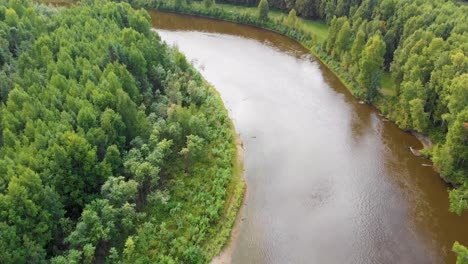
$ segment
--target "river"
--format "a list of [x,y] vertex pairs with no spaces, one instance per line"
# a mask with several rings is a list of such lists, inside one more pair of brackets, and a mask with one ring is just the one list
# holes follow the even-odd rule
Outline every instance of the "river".
[[398,129],[393,123],[385,121],[373,107],[360,104],[331,72],[298,43],[275,33],[247,26],[200,18],[151,11],[152,22],[163,40],[178,47],[194,64],[208,81],[217,88],[245,145],[245,170],[249,193],[242,210],[239,235],[233,242],[232,263],[451,263],[455,263],[455,254],[450,250],[455,239],[468,245],[468,219],[448,212],[447,186],[431,168],[423,166],[431,161],[413,156],[408,147],[422,148],[416,138]]

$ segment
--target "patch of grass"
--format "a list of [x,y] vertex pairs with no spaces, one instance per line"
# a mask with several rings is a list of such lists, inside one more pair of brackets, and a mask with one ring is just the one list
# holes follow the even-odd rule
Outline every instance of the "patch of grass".
[[[213,231],[212,238],[206,241],[205,248],[208,253],[209,259],[211,259],[220,253],[229,240],[232,231],[241,206],[242,204],[246,187],[246,183],[244,179],[244,161],[243,144],[238,134],[236,134],[234,125],[231,119],[229,125],[231,130],[234,135],[231,145],[235,152],[234,158],[232,161],[232,175],[231,180],[226,189],[227,195],[221,219],[216,224],[211,230]],[[209,85],[211,91],[215,96],[220,104],[224,106],[224,104],[218,91],[213,86]]]
[[383,74],[382,79],[382,86],[380,90],[381,94],[385,96],[396,96],[395,85],[393,78],[392,79],[391,74],[386,72],[386,73]]
[[304,26],[305,30],[309,31],[314,34],[319,42],[324,42],[328,35],[328,25],[322,21],[303,19],[305,18],[299,18],[300,24],[301,22]]

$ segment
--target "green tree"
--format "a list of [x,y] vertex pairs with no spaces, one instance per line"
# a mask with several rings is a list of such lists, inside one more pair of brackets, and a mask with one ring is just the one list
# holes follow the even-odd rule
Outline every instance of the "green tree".
[[351,56],[351,62],[354,67],[352,67],[352,73],[356,76],[359,72],[359,67],[357,67],[359,64],[359,60],[362,53],[364,49],[366,42],[365,38],[366,36],[364,32],[365,31],[359,30],[355,37],[352,45],[350,54]]
[[85,130],[87,131],[88,130],[96,125],[96,114],[93,108],[88,106],[89,107],[84,107],[81,109],[80,110],[77,116],[77,118],[78,126],[79,126]]
[[464,110],[457,114],[454,120],[450,126],[446,138],[446,142],[442,145],[437,147],[434,152],[434,161],[436,165],[440,170],[441,174],[448,180],[454,183],[461,184],[466,181],[468,168],[468,150],[467,146],[468,138],[468,130],[466,127],[466,123],[468,119],[468,106],[465,106]]
[[44,186],[39,176],[31,170],[19,165],[16,169],[17,176],[13,177],[8,184],[8,188],[5,194],[0,194],[0,210],[2,213],[0,216],[0,234],[2,237],[0,244],[1,251],[0,256],[5,263],[25,263],[31,260],[35,260],[39,262],[44,261],[46,256],[45,248],[46,244],[50,241],[53,233],[57,231],[58,227],[58,222],[64,213],[58,195],[51,189]]
[[[303,16],[305,17],[309,17],[318,18],[319,14],[320,0],[296,0],[294,6],[298,13]],[[272,1],[273,6],[277,7],[274,5],[274,1]]]
[[291,9],[288,15],[287,22],[288,25],[292,27],[295,27],[297,23],[298,17],[297,19],[296,11],[295,9]]
[[449,114],[444,118],[450,123],[452,123],[456,117],[456,115],[462,111],[467,105],[468,99],[468,85],[467,87],[468,79],[468,73],[459,76],[453,79],[451,84],[448,88],[449,94],[446,96],[447,106],[449,110]]
[[206,9],[210,9],[215,3],[215,1],[213,0],[203,0],[203,4]]
[[345,52],[349,50],[349,47],[353,40],[352,39],[352,34],[350,25],[348,21],[345,21],[341,27],[341,28],[338,33],[334,47],[332,54],[334,54],[336,58],[338,58]]
[[347,17],[342,17],[338,18],[334,17],[331,21],[331,25],[330,26],[328,35],[326,40],[324,44],[325,49],[329,54],[333,54],[335,43],[339,32],[344,23],[347,21]]
[[269,4],[267,0],[262,0],[259,2],[258,9],[258,17],[261,21],[265,21],[268,20],[269,6]]
[[123,206],[125,203],[133,203],[136,197],[137,192],[138,188],[138,184],[136,181],[132,180],[125,181],[124,177],[111,177],[102,185],[101,192],[104,198],[108,199],[110,203],[114,206],[119,207]]
[[428,120],[429,116],[428,115],[424,110],[424,106],[425,102],[421,99],[417,98],[418,99],[414,99],[409,102],[410,106],[410,111],[414,129],[418,131],[423,132],[425,131],[428,125]]
[[187,137],[187,141],[186,145],[179,153],[184,156],[186,165],[186,169],[190,168],[193,163],[199,160],[202,155],[202,153],[204,146],[204,140],[201,138],[195,135],[190,135],[188,136]]
[[8,26],[13,27],[17,27],[20,19],[18,15],[14,9],[9,8],[9,9],[6,10],[5,15],[5,21]]
[[76,133],[67,132],[61,136],[60,141],[51,146],[49,157],[50,161],[49,166],[49,172],[52,177],[51,180],[53,184],[62,197],[64,206],[69,212],[76,213],[80,212],[87,202],[91,201],[95,197],[100,186],[105,180],[107,172],[103,169],[102,164],[97,162],[96,149],[91,146],[85,139]]
[[467,264],[468,262],[468,249],[462,245],[457,242],[455,242],[452,249],[457,255],[457,259],[456,264]]
[[357,77],[357,81],[364,90],[365,98],[367,102],[373,102],[378,92],[378,88],[380,84],[382,72],[385,50],[385,45],[379,33],[370,38],[367,43],[362,53],[362,56],[359,63],[360,67],[360,72]]

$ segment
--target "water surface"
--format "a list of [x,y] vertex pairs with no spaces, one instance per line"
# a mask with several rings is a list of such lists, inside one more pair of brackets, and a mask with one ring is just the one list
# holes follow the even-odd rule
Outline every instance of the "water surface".
[[150,12],[153,24],[163,40],[178,47],[219,91],[244,142],[246,175],[249,194],[241,213],[240,233],[234,245],[232,263],[455,263],[455,256],[450,250],[455,239],[468,245],[468,218],[448,213],[447,187],[432,169],[421,165],[430,162],[412,155],[408,147],[422,147],[416,138],[399,130],[394,124],[384,121],[372,107],[358,103],[332,73],[295,41],[271,32],[236,24],[179,15]]

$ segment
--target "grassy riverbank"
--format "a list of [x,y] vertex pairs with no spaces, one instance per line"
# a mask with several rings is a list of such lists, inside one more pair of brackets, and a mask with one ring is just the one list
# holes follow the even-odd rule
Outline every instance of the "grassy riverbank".
[[[226,197],[223,212],[220,219],[211,230],[210,232],[212,239],[208,239],[204,247],[209,260],[220,254],[228,242],[235,224],[243,202],[246,189],[246,183],[244,177],[244,151],[243,144],[240,137],[236,132],[232,120],[230,120],[230,127],[234,137],[231,143],[231,147],[235,149],[234,158],[232,161],[232,175],[231,180],[226,189]],[[225,108],[224,104],[219,94],[215,89],[216,88],[209,86],[211,87],[211,91],[215,96],[220,104]]]

